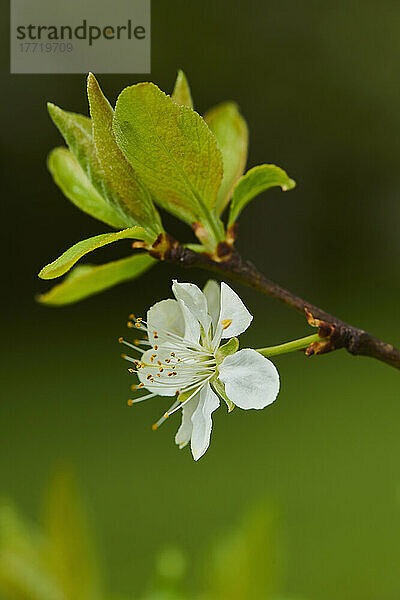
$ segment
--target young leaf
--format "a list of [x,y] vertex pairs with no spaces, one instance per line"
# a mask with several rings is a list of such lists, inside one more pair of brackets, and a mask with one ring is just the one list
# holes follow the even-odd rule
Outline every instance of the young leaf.
[[43,553],[45,542],[42,535],[33,524],[22,519],[12,504],[2,499],[0,503],[0,592],[1,598],[12,598],[16,600],[65,600],[63,593],[53,575],[49,573]]
[[55,182],[69,200],[83,211],[111,226],[120,229],[127,224],[118,211],[103,199],[89,180],[74,155],[66,147],[59,147],[52,150],[48,157],[47,165],[52,176]]
[[219,216],[222,213],[229,201],[232,195],[233,187],[243,173],[246,165],[248,144],[248,130],[246,122],[240,113],[236,104],[231,102],[225,102],[212,109],[205,115],[205,119],[209,127],[216,137],[219,146],[223,155],[224,173],[222,183],[218,193],[218,198],[216,207],[216,211]]
[[98,163],[92,136],[92,128],[90,119],[86,116],[71,112],[66,111],[49,102],[47,105],[49,114],[54,123],[57,127],[64,138],[68,146],[75,156],[82,168],[89,178],[92,177],[94,181],[100,182],[102,173]]
[[214,137],[203,119],[189,107],[179,105],[152,83],[142,83],[127,88],[121,92],[116,105],[113,126],[118,144],[127,159],[159,205],[187,223],[200,222],[206,228],[214,243],[221,240],[223,235],[222,223],[213,214],[222,177],[223,168],[221,155]]
[[105,180],[104,173],[96,154],[96,150],[92,134],[92,126],[91,121],[87,116],[65,111],[51,103],[48,103],[48,109],[50,116],[64,138],[69,148],[75,157],[85,174],[100,196],[106,201],[119,217],[124,227],[129,227],[138,224],[129,212],[121,207],[109,188],[105,184]]
[[112,127],[113,111],[108,101],[103,94],[97,81],[93,75],[89,74],[87,84],[87,90],[93,126],[93,134],[97,156],[100,162],[108,186],[123,209],[133,216],[135,222],[154,234],[153,239],[163,230],[159,215],[154,205],[150,194],[140,182],[134,171],[127,161],[117,144]]
[[39,273],[39,277],[43,279],[52,279],[60,276],[64,274],[81,258],[86,254],[105,245],[127,238],[143,240],[146,239],[146,232],[140,227],[133,227],[114,233],[102,234],[80,241],[66,251],[57,259],[43,268]]
[[46,537],[48,542],[48,554],[47,558],[49,569],[54,575],[62,590],[64,599],[85,600],[98,600],[103,597],[101,586],[101,578],[97,554],[86,512],[86,508],[77,488],[74,478],[70,472],[64,469],[55,473],[46,498],[44,521]]
[[229,598],[229,600],[256,600],[277,598],[276,591],[279,580],[279,557],[277,545],[276,520],[275,514],[265,505],[261,504],[247,514],[240,525],[230,535],[220,536],[214,548],[209,553],[209,563],[206,570],[208,580],[207,584],[208,598],[214,600]]
[[55,286],[49,291],[37,297],[38,301],[43,304],[57,306],[71,304],[110,288],[118,284],[128,280],[137,278],[154,265],[157,260],[145,253],[137,254],[101,265],[88,265],[78,266],[72,269],[62,283]]
[[173,92],[171,97],[176,103],[180,105],[184,105],[188,107],[193,108],[193,104],[190,87],[186,77],[183,71],[179,69]]
[[234,189],[230,210],[229,221],[228,226],[232,225],[237,219],[240,213],[247,204],[256,196],[269,188],[277,186],[281,187],[284,192],[295,187],[295,181],[289,178],[286,172],[280,168],[274,165],[260,165],[251,169],[239,180]]

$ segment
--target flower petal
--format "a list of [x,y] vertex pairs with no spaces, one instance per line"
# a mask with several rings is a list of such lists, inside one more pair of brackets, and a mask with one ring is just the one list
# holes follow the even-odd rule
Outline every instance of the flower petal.
[[193,342],[197,344],[199,342],[200,334],[200,323],[190,310],[186,306],[183,301],[179,300],[178,302],[180,307],[183,318],[184,326],[184,339]]
[[234,404],[243,409],[261,409],[270,404],[275,400],[278,394],[280,385],[278,372],[274,364],[259,353],[252,349],[243,349],[232,355],[226,357],[219,367],[219,378],[225,385],[225,390],[228,397]]
[[207,300],[208,312],[211,317],[214,330],[215,331],[216,329],[220,312],[221,296],[221,292],[220,285],[214,280],[208,280],[203,289],[203,292]]
[[218,397],[212,390],[208,382],[201,390],[198,405],[192,416],[192,422],[193,428],[191,438],[191,448],[194,459],[197,460],[205,453],[209,445],[212,427],[212,421],[211,416],[212,412],[218,408],[220,404],[220,401]]
[[172,290],[177,300],[182,302],[203,327],[205,332],[208,333],[209,327],[211,322],[211,318],[208,313],[207,301],[206,297],[196,284],[188,283],[180,283],[175,280],[173,282]]
[[175,439],[176,444],[178,444],[180,449],[181,449],[187,445],[191,438],[193,427],[192,420],[192,416],[198,405],[200,394],[196,394],[188,403],[183,406],[182,411],[182,422],[176,434]]
[[[222,282],[221,285],[221,309],[219,319],[219,324],[223,326],[222,338],[230,338],[239,335],[247,329],[252,321],[253,317],[249,312],[240,298],[226,283]],[[225,324],[230,322],[230,324]]]
[[[147,319],[148,335],[150,343],[154,346],[154,344],[160,345],[168,340],[170,341],[166,335],[166,331],[183,337],[184,331],[184,323],[181,309],[177,301],[172,299],[166,299],[155,304],[147,311]],[[155,333],[159,337],[154,338]]]

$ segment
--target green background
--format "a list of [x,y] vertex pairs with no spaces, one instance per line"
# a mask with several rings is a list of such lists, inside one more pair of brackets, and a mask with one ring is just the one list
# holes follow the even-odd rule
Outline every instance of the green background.
[[[110,587],[121,594],[137,593],[147,585],[156,552],[165,544],[177,544],[189,554],[189,574],[196,571],[209,542],[231,526],[261,497],[275,505],[283,551],[282,588],[307,599],[395,600],[400,597],[400,435],[399,373],[378,361],[347,356],[344,351],[307,360],[300,354],[276,358],[283,386],[277,402],[261,413],[237,411],[227,417],[222,408],[215,417],[212,444],[206,456],[195,464],[187,451],[180,452],[172,442],[180,418],[178,414],[154,434],[150,427],[167,406],[163,398],[128,409],[129,377],[119,356],[118,336],[124,333],[127,313],[144,314],[151,302],[170,295],[171,277],[205,283],[206,274],[159,265],[140,279],[74,306],[56,310],[35,305],[34,295],[48,286],[35,277],[40,268],[77,240],[106,231],[106,227],[77,211],[57,190],[45,168],[46,153],[62,141],[45,110],[47,99],[73,111],[87,113],[84,75],[8,75],[8,15],[3,4],[1,139],[2,187],[2,294],[0,440],[1,492],[14,498],[30,517],[38,514],[42,490],[55,463],[67,460],[75,467],[92,509]],[[400,3],[389,1],[212,1],[195,2],[152,0],[152,74],[144,76],[99,75],[100,84],[112,102],[125,85],[149,79],[170,92],[178,66],[184,69],[190,80],[196,108],[201,112],[225,98],[237,101],[251,128],[249,166],[271,161],[286,169],[299,185],[291,192],[268,191],[242,214],[238,249],[272,278],[351,323],[399,345],[400,89]],[[270,345],[311,333],[302,317],[245,288],[235,286],[255,318],[251,328],[242,338],[242,347]],[[129,241],[93,254],[97,261],[129,254]],[[166,216],[166,228],[182,239],[191,234],[183,225]]]

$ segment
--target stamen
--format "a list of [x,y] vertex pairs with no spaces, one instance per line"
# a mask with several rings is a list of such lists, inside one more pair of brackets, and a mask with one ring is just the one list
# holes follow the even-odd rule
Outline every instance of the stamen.
[[153,393],[151,393],[144,396],[134,399],[129,399],[128,401],[128,405],[131,406],[134,404],[136,404],[144,401],[148,399],[152,398],[157,394]]
[[151,345],[148,339],[135,339],[134,342],[135,345],[141,345],[139,344],[146,345]]
[[167,417],[171,416],[173,413],[180,409],[196,395],[200,390],[203,387],[204,383],[202,383],[185,401],[181,403],[177,406],[173,408],[174,409],[168,411]]
[[123,338],[121,336],[118,341],[133,349],[142,354],[144,353],[144,350],[131,343],[127,341]]
[[138,367],[139,367],[140,363],[138,360],[131,357],[125,354],[121,354],[121,357],[126,360],[133,363]]
[[168,415],[170,412],[172,410],[177,406],[180,404],[178,400],[175,400],[175,401],[172,405],[168,410],[157,422],[152,425],[152,429],[153,431],[157,430],[162,423],[168,418]]

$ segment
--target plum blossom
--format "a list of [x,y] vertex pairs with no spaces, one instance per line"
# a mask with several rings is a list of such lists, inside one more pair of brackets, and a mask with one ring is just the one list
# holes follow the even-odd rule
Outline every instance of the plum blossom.
[[133,345],[120,337],[120,341],[135,349],[141,356],[136,359],[126,355],[122,356],[134,364],[139,383],[133,389],[147,390],[148,393],[128,402],[133,404],[158,396],[177,396],[169,410],[152,426],[155,430],[167,418],[178,410],[182,410],[182,422],[175,437],[176,444],[183,449],[190,441],[193,458],[197,461],[206,451],[210,442],[212,426],[212,414],[220,405],[221,398],[225,401],[230,412],[236,405],[242,409],[261,409],[275,401],[279,391],[279,376],[276,368],[272,362],[253,349],[238,350],[238,336],[248,328],[253,318],[237,294],[224,282],[220,284],[210,279],[202,291],[194,283],[179,283],[174,279],[172,289],[175,299],[161,300],[148,310],[146,321],[131,315],[130,326],[146,333],[146,339],[136,340]]

